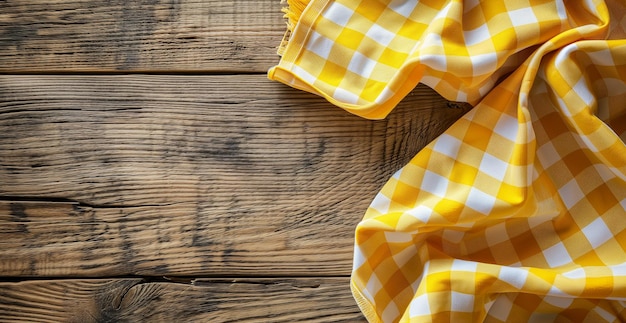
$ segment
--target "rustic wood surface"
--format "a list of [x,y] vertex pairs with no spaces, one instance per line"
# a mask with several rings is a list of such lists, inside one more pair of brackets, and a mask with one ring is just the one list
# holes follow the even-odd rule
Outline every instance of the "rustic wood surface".
[[277,62],[276,50],[286,27],[279,0],[50,0],[0,0],[0,72],[48,72],[109,72],[116,71],[153,72],[265,72],[269,66]]
[[418,151],[470,108],[443,100],[431,90],[419,85],[385,120],[371,121],[352,116],[317,97],[267,80],[264,72],[279,60],[275,53],[285,27],[279,0],[220,1],[210,0],[152,0],[148,1],[58,0],[54,1],[0,0],[0,238],[0,321],[83,322],[189,321],[330,322],[362,320],[349,288],[354,227],[381,185]]
[[[446,102],[432,99],[432,90],[419,86],[386,121],[369,121],[352,116],[314,96],[265,80],[263,75],[240,76],[0,76],[0,91],[5,99],[0,105],[0,152],[2,185],[0,192],[8,202],[0,205],[6,216],[0,218],[7,237],[0,240],[0,270],[7,275],[34,276],[155,274],[200,275],[210,274],[311,275],[349,275],[354,227],[381,184],[465,109],[449,107]],[[28,203],[60,198],[57,204]],[[9,201],[14,197],[23,197],[24,201]]]
[[346,286],[350,283],[347,278],[249,279],[243,278],[229,279],[217,279],[169,280],[153,281],[142,279],[61,280],[0,283],[0,316],[3,322],[91,322],[174,322],[182,320],[188,322],[294,322],[300,321],[315,322],[365,322]]

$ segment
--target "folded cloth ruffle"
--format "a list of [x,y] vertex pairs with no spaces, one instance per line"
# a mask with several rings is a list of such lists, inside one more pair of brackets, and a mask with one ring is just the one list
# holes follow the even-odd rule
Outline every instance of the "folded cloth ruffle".
[[622,1],[523,1],[311,0],[298,15],[292,13],[290,33],[283,45],[281,62],[269,71],[270,78],[319,95],[340,107],[366,118],[384,118],[419,81],[429,86],[449,100],[470,102],[474,108],[413,158],[410,163],[396,173],[379,192],[356,229],[352,291],[362,311],[370,322],[570,321],[607,322],[626,320],[626,57],[626,4]]

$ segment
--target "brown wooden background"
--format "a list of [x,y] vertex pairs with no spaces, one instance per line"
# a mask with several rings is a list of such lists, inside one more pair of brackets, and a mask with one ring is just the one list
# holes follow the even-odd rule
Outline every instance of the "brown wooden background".
[[266,80],[266,70],[279,61],[275,53],[285,28],[279,0],[0,0],[0,321],[80,322],[231,321],[285,322],[302,321],[332,322],[364,320],[350,295],[349,282],[354,228],[374,195],[387,179],[420,149],[464,113],[468,107],[444,101],[428,88],[418,86],[385,121],[362,120],[312,95]]

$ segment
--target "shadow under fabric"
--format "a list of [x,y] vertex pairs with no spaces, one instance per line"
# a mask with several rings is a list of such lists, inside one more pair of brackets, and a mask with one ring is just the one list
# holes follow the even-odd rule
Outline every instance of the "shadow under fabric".
[[308,2],[288,2],[289,31],[279,51],[283,58],[268,72],[269,78],[323,97],[347,111],[371,119],[383,118],[421,81],[449,100],[469,102],[474,108],[419,153],[384,185],[357,226],[351,287],[355,299],[369,322],[464,322],[557,321],[610,322],[626,320],[626,80],[626,3],[620,0],[522,1],[312,0]]

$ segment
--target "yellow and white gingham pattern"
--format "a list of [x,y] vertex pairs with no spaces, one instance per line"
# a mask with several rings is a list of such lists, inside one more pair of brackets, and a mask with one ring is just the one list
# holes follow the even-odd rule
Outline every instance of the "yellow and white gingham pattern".
[[440,1],[393,0],[389,1],[322,0],[311,2],[302,15],[286,47],[280,64],[270,71],[270,77],[295,87],[322,95],[332,102],[354,113],[370,118],[382,118],[419,82],[429,85],[450,100],[465,101],[475,104],[505,75],[513,70],[534,51],[535,47],[568,30],[575,21],[580,25],[590,23],[589,27],[602,25],[605,21],[590,18],[583,1],[566,9],[564,3],[549,1]]
[[626,320],[626,118],[626,4],[622,1],[520,1],[314,0],[309,3],[292,32],[279,65],[270,70],[270,78],[321,95],[344,109],[368,118],[383,118],[419,81],[429,85],[448,99],[471,102],[475,107],[398,171],[379,192],[356,230],[352,292],[370,322],[500,322],[557,321],[611,322]]

